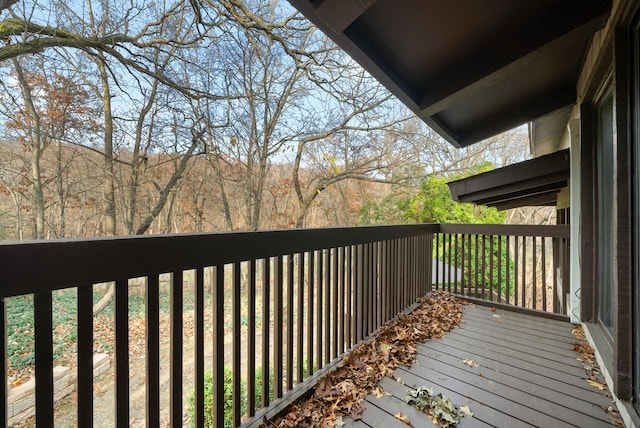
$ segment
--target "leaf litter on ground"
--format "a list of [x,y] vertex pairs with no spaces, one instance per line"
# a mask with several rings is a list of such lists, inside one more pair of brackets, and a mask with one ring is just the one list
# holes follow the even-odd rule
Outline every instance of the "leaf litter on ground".
[[345,356],[341,366],[324,375],[318,380],[312,396],[300,402],[292,404],[285,415],[266,422],[262,426],[282,428],[305,427],[333,427],[339,425],[343,418],[350,417],[355,420],[361,419],[364,411],[363,400],[367,395],[378,392],[380,380],[389,375],[399,366],[410,366],[415,359],[418,343],[443,337],[446,333],[458,325],[462,318],[463,301],[444,291],[433,291],[420,300],[418,307],[411,312],[401,314],[395,319],[382,326],[371,340],[359,346]]
[[[601,372],[595,356],[595,350],[588,343],[583,329],[581,325],[577,325],[572,331],[572,333],[576,339],[573,349],[576,352],[580,355],[577,359],[581,364],[587,375],[586,379],[589,384],[601,391],[606,391],[607,387],[606,384],[602,383],[598,377]],[[603,407],[604,411],[614,418],[611,425],[618,427],[625,427],[618,411],[614,407],[610,406],[611,407]]]

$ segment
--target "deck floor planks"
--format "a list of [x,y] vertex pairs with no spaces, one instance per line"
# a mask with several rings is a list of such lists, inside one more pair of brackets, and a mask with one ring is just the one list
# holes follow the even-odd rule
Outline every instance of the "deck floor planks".
[[[484,368],[505,374],[558,392],[573,397],[578,398],[597,405],[608,405],[609,400],[598,392],[583,379],[560,372],[542,368],[524,361],[500,361],[472,351],[467,349],[459,349],[443,343],[438,343],[435,347],[432,342],[428,342],[418,347],[418,352],[429,357],[446,361],[470,359],[480,364],[480,368]],[[480,373],[484,373],[481,369]]]
[[571,360],[575,360],[577,354],[572,348],[572,343],[562,343],[557,341],[543,340],[536,338],[526,337],[525,333],[505,329],[500,326],[496,326],[490,325],[480,326],[474,323],[465,323],[465,330],[476,335],[476,337],[483,337],[489,329],[491,332],[491,336],[503,340],[516,344],[531,347],[541,347],[547,352],[555,354],[559,356],[566,357]]
[[[548,331],[553,332],[559,335],[568,337],[571,336],[571,329],[567,330],[568,321],[562,321],[546,318],[540,316],[516,312],[504,310],[496,310],[496,312],[492,312],[489,308],[472,305],[468,305],[467,308],[471,310],[469,316],[472,316],[484,318],[491,318],[495,314],[499,315],[502,319],[518,324],[535,327],[541,327]],[[475,312],[478,307],[481,312]]]
[[[574,423],[582,427],[590,426],[595,422],[594,417],[590,415],[595,404],[584,402],[557,392],[549,388],[531,383],[499,372],[488,370],[481,370],[481,366],[472,368],[464,365],[461,360],[454,360],[451,364],[440,359],[427,358],[423,355],[419,355],[415,364],[430,368],[444,375],[450,376],[464,382],[495,394],[509,400],[534,409],[539,409],[548,414],[557,414],[556,418],[570,424]],[[607,421],[605,412],[599,412],[602,420]]]
[[[504,427],[534,426],[543,427],[577,426],[582,427],[610,427],[612,419],[602,408],[612,404],[606,393],[590,386],[585,379],[586,375],[577,359],[579,355],[572,350],[575,339],[571,333],[572,325],[566,322],[500,310],[493,312],[488,308],[471,305],[465,308],[462,324],[442,338],[419,345],[416,363],[410,368],[399,367],[394,374],[410,386],[433,386],[436,393],[441,392],[459,405],[468,404],[474,414],[473,418],[462,418],[461,427],[489,426]],[[419,412],[411,412],[403,400],[407,390],[405,386],[386,377],[380,385],[393,396],[367,397],[361,426],[400,427],[407,426],[393,417],[398,411],[408,415],[414,426],[433,426],[430,420]],[[463,364],[464,357],[481,364],[477,369]],[[527,343],[526,334],[530,329],[533,337]]]
[[404,426],[404,424],[395,418],[395,416],[383,410],[376,406],[369,403],[365,403],[366,409],[362,417],[362,421],[371,427],[378,428],[386,428],[396,426]]
[[551,361],[571,367],[575,367],[576,358],[578,355],[574,353],[574,356],[558,354],[553,348],[534,346],[530,343],[523,343],[523,340],[509,336],[494,336],[495,332],[490,329],[483,331],[479,331],[469,328],[456,328],[447,334],[453,337],[463,336],[472,339],[479,340],[487,346],[502,350],[503,349],[514,351],[523,352]]
[[523,346],[514,346],[507,342],[498,343],[481,340],[467,334],[460,334],[463,330],[457,329],[447,334],[447,339],[460,342],[471,349],[477,348],[480,350],[484,350],[489,354],[496,354],[503,355],[508,358],[518,358],[524,360],[530,361],[541,366],[565,372],[575,376],[579,376],[584,375],[584,371],[577,365],[577,360],[574,359],[573,364],[567,360],[560,362],[553,359],[549,359],[547,355],[539,355],[539,349],[534,349]]
[[581,377],[586,377],[583,371],[576,371],[572,373],[566,371],[548,367],[545,360],[538,359],[537,357],[530,357],[521,354],[517,355],[508,355],[494,350],[484,349],[477,346],[469,346],[467,343],[456,340],[453,338],[445,337],[439,341],[442,345],[461,350],[469,354],[473,353],[476,356],[480,356],[485,359],[493,360],[497,363],[507,366],[514,366],[529,371],[543,373],[547,376],[580,388],[590,388]]
[[532,340],[536,341],[549,342],[555,343],[560,346],[566,346],[568,336],[564,335],[559,335],[553,332],[543,331],[537,326],[533,327],[515,323],[511,321],[505,321],[501,318],[497,319],[477,318],[468,316],[464,318],[463,323],[467,325],[473,325],[481,327],[501,328],[504,332],[512,332],[515,334],[525,334]]

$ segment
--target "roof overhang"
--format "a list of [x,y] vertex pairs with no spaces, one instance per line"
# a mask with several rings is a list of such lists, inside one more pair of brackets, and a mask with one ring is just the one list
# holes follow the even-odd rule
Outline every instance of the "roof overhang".
[[604,25],[611,8],[611,0],[537,0],[533,1],[491,0],[427,1],[419,0],[288,0],[437,132],[455,146],[464,147],[573,104],[576,100],[576,84],[584,55],[592,34]]
[[501,210],[525,206],[555,206],[557,202],[557,196],[561,189],[567,187],[570,171],[569,148],[554,153],[455,181],[448,183],[453,199],[460,202],[466,202],[495,207]]

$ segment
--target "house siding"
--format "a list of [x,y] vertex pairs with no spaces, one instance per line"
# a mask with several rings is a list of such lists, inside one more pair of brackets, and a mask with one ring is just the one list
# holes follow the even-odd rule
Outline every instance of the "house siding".
[[[605,375],[617,399],[630,400],[632,395],[633,294],[632,273],[632,188],[631,183],[633,167],[632,156],[630,112],[631,98],[629,70],[630,72],[629,28],[640,7],[640,0],[613,0],[611,13],[604,27],[594,35],[587,51],[577,85],[577,102],[573,109],[560,147],[571,147],[571,206],[572,242],[581,243],[571,247],[571,294],[569,304],[569,313],[573,322],[595,323],[586,325],[591,331],[601,355],[613,354],[608,358],[603,358]],[[615,314],[613,339],[609,344],[597,330],[596,302],[597,254],[597,199],[593,177],[597,175],[597,166],[595,160],[595,136],[593,132],[593,108],[603,89],[611,81],[615,90],[615,142],[614,247],[613,274],[611,279],[614,289],[613,309]],[[633,421],[637,416],[632,410],[625,419],[628,425],[635,425]]]

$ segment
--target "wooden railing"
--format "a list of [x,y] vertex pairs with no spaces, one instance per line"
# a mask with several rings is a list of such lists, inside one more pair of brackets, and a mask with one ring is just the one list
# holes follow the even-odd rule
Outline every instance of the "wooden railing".
[[[312,383],[315,377],[335,364],[341,356],[433,288],[535,309],[563,313],[565,307],[569,227],[546,226],[416,225],[131,237],[10,243],[0,243],[0,362],[7,368],[7,301],[16,296],[33,295],[37,426],[54,426],[53,345],[55,334],[52,318],[55,291],[73,289],[77,299],[77,426],[94,426],[94,382],[92,365],[94,344],[94,291],[114,283],[113,319],[115,340],[113,348],[114,422],[117,427],[129,427],[131,399],[130,319],[128,304],[133,288],[144,286],[144,357],[145,413],[142,417],[149,427],[160,426],[162,418],[173,427],[182,427],[188,402],[183,398],[193,390],[190,420],[199,428],[212,418],[213,426],[259,423],[263,415],[275,413]],[[193,305],[193,352],[188,350],[185,301]],[[7,388],[0,388],[0,421],[7,422]],[[161,379],[161,357],[169,360],[168,382]],[[211,367],[213,388],[205,387],[205,367]],[[192,382],[185,377],[185,361],[194,365]],[[231,369],[231,385],[225,385],[225,369]],[[168,338],[168,348],[161,352],[161,338]],[[161,328],[161,317],[168,318],[168,328]],[[170,302],[161,308],[161,293]],[[168,404],[161,405],[161,394],[166,394]],[[231,397],[225,398],[225,391],[231,388]],[[7,369],[2,380],[7,386]]]
[[569,268],[568,263],[570,226],[473,225],[448,225],[442,224],[439,233],[434,236],[434,251],[433,286],[437,289],[444,289],[460,295],[510,304],[519,307],[566,315],[567,295],[569,288]]
[[[129,427],[131,414],[129,311],[128,307],[132,284],[144,284],[145,360],[145,426],[160,427],[161,418],[167,418],[171,427],[181,427],[184,421],[186,389],[194,388],[192,421],[197,428],[204,425],[206,416],[213,414],[213,426],[222,427],[226,418],[237,427],[244,417],[258,419],[299,384],[339,359],[341,355],[424,295],[430,288],[433,233],[438,232],[438,224],[371,227],[111,238],[10,243],[0,243],[0,344],[2,363],[7,368],[7,300],[15,296],[33,295],[35,359],[35,414],[37,426],[54,426],[53,338],[52,305],[55,290],[74,288],[77,295],[77,426],[94,426],[93,349],[94,344],[93,311],[94,289],[110,282],[116,286],[113,307],[114,336],[114,422],[117,427]],[[187,294],[193,298],[195,351],[189,355],[185,350],[184,302]],[[163,384],[160,375],[160,339],[169,336],[169,384]],[[212,408],[205,408],[205,366],[213,367]],[[225,412],[225,366],[232,368],[232,410]],[[161,331],[160,295],[166,287],[170,305],[161,316],[169,316],[169,331]],[[193,386],[186,385],[183,362],[190,357],[194,362]],[[0,421],[7,422],[7,387],[0,388]],[[231,337],[231,352],[225,353],[225,330]],[[211,319],[213,335],[207,336],[205,319]],[[168,393],[169,404],[161,406],[161,394]],[[205,357],[206,346],[213,347],[212,358]],[[4,369],[3,382],[7,386],[7,373]],[[262,378],[255,375],[260,367]]]

